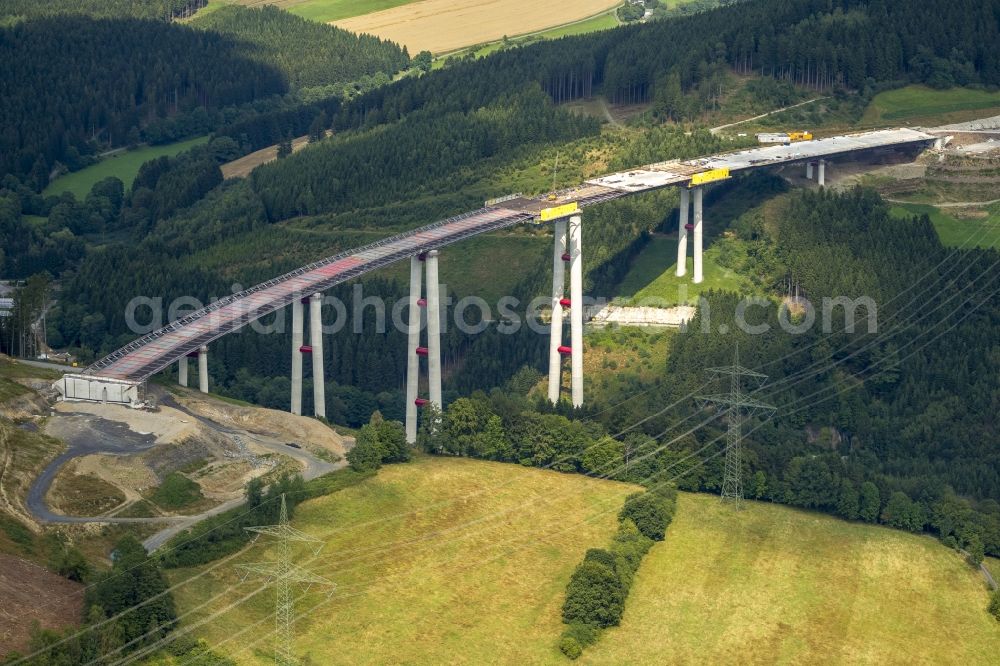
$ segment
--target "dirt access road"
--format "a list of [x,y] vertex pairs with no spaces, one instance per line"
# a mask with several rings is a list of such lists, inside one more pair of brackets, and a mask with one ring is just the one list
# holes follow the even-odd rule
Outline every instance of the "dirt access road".
[[[63,412],[50,419],[47,429],[50,434],[67,442],[68,449],[48,464],[35,480],[29,489],[26,508],[40,521],[52,523],[131,523],[168,524],[165,528],[143,541],[148,551],[154,550],[178,533],[203,519],[241,505],[244,497],[233,498],[197,515],[144,518],[126,518],[103,516],[80,517],[57,514],[48,507],[45,501],[46,494],[60,468],[71,459],[93,454],[128,455],[150,450],[156,445],[157,437],[152,433],[143,434],[132,429],[125,423],[97,416],[89,409],[85,412]],[[346,462],[331,463],[320,459],[308,451],[287,446],[284,442],[276,438],[219,423],[189,410],[168,395],[162,395],[159,400],[160,404],[183,413],[192,421],[198,421],[219,432],[230,436],[237,435],[268,451],[292,458],[301,465],[303,478],[309,480],[343,467]]]

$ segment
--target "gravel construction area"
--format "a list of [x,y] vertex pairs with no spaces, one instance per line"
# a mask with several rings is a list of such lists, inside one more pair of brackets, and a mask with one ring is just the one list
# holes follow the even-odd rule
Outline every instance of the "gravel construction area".
[[122,422],[109,420],[87,413],[64,412],[46,422],[46,433],[67,443],[68,449],[51,461],[38,476],[30,487],[27,498],[27,507],[36,516],[45,521],[70,523],[91,521],[89,519],[64,516],[52,512],[45,502],[45,497],[58,471],[68,460],[82,456],[101,453],[130,454],[148,450],[154,446],[157,439],[153,433],[141,434]]

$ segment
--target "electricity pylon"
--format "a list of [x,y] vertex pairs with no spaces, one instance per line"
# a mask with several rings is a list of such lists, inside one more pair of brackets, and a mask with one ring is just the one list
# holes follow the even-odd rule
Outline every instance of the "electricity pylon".
[[758,389],[768,377],[744,367],[739,364],[738,344],[735,350],[734,365],[730,366],[707,368],[708,373],[730,376],[730,392],[726,394],[714,394],[696,397],[701,406],[709,404],[728,406],[728,424],[724,476],[721,495],[722,502],[732,501],[739,510],[743,499],[743,489],[741,475],[741,427],[744,416],[774,411],[775,407],[752,398],[743,392],[742,377],[750,378],[758,382]]
[[286,498],[284,492],[281,497],[279,524],[244,528],[250,532],[276,537],[278,541],[279,560],[239,566],[245,571],[244,580],[251,574],[256,574],[265,578],[265,584],[274,582],[276,594],[275,617],[275,663],[279,666],[289,666],[296,663],[293,653],[293,637],[292,624],[294,616],[294,603],[291,590],[293,583],[307,584],[307,589],[315,584],[330,587],[328,595],[332,595],[336,585],[329,580],[299,567],[291,562],[291,542],[298,542],[320,544],[314,552],[318,554],[323,542],[288,525]]

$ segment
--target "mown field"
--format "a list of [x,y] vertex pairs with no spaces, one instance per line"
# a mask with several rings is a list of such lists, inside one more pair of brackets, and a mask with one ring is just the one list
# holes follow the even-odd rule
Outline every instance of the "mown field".
[[439,53],[452,51],[475,44],[482,44],[510,36],[533,33],[595,16],[620,4],[620,0],[578,0],[572,3],[538,3],[531,0],[506,0],[488,3],[469,3],[462,0],[424,0],[386,10],[337,21],[335,25],[354,32],[371,33],[407,46],[411,54],[424,50]]
[[925,214],[929,216],[941,241],[945,246],[969,249],[974,247],[985,248],[1000,248],[1000,204],[994,204],[981,210],[973,217],[960,218],[953,209],[942,209],[931,205],[906,203],[894,205],[891,210],[893,214],[902,217]]
[[963,122],[993,115],[1000,114],[1000,93],[964,88],[954,88],[946,90],[937,90],[919,84],[879,93],[872,101],[861,120],[863,126],[920,124],[935,125]]
[[505,41],[501,39],[487,44],[475,46],[446,55],[435,61],[435,67],[443,66],[446,56],[454,55],[460,57],[471,53],[477,57],[482,57],[510,45],[525,45],[538,41],[588,33],[613,28],[621,25],[616,16],[615,9],[601,14],[553,28],[525,35],[521,35]]
[[209,6],[200,12],[210,11],[225,4],[238,4],[249,6],[273,5],[308,19],[323,22],[328,22],[384,10],[411,3],[418,0],[210,0]]
[[749,292],[753,287],[748,280],[729,269],[719,264],[719,248],[707,246],[703,253],[703,283],[693,284],[693,253],[692,239],[689,234],[686,276],[676,277],[677,255],[677,236],[655,236],[636,258],[627,274],[617,289],[617,295],[625,304],[667,307],[686,304],[696,305],[701,294],[713,290],[733,291],[739,293]]
[[[561,629],[560,612],[566,582],[588,547],[604,546],[616,527],[616,514],[632,486],[523,467],[458,459],[425,458],[410,464],[383,468],[375,479],[300,506],[293,525],[324,541],[323,551],[314,561],[308,549],[297,549],[297,561],[338,583],[337,591],[327,602],[324,594],[310,593],[303,598],[296,612],[307,617],[297,624],[297,652],[317,664],[450,663],[552,663],[561,660],[555,641]],[[272,661],[273,598],[269,592],[224,614],[197,633],[241,664],[263,664]],[[178,604],[182,613],[232,585],[232,591],[207,608],[218,609],[254,588],[239,583],[238,573],[228,566],[179,589]],[[274,555],[264,546],[252,549],[243,559],[257,561]],[[203,610],[188,617],[188,624],[207,613]],[[191,575],[189,571],[175,573],[174,580]]]
[[620,627],[611,630],[580,661],[584,663],[664,663],[665,654],[669,663],[992,664],[1000,652],[1000,624],[984,611],[989,597],[978,573],[960,557],[931,538],[867,525],[847,522],[778,505],[750,502],[746,510],[737,515],[712,496],[682,494],[666,542],[653,548],[640,569]]
[[[322,664],[395,663],[567,663],[555,648],[564,587],[577,560],[588,547],[603,545],[613,527],[614,515],[630,486],[515,466],[458,459],[422,459],[412,464],[384,468],[376,478],[300,507],[293,525],[324,541],[323,551],[314,558],[308,548],[296,549],[296,560],[339,584],[332,598],[312,590],[298,600],[297,655]],[[1000,624],[986,614],[987,593],[976,570],[933,539],[753,501],[738,515],[713,496],[683,494],[666,542],[656,545],[643,563],[628,602],[622,627],[610,631],[583,655],[583,663],[920,663],[989,664],[1000,649]],[[220,615],[195,631],[240,664],[265,664],[272,659],[273,596],[268,591]],[[184,619],[188,627],[257,588],[227,565],[178,590],[181,613],[210,602]],[[252,562],[273,557],[272,548],[259,545],[241,558]],[[172,575],[175,582],[196,572],[180,571]]]
[[114,176],[122,180],[128,190],[144,162],[163,156],[172,156],[206,142],[209,138],[205,136],[170,144],[144,147],[111,155],[90,166],[75,172],[64,175],[51,182],[43,192],[44,196],[59,195],[67,191],[73,193],[78,200],[84,200],[94,184],[108,177]]

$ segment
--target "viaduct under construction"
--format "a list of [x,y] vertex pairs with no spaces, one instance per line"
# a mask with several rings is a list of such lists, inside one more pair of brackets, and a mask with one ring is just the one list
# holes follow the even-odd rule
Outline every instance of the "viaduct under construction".
[[[416,441],[419,408],[430,403],[441,409],[441,317],[437,255],[442,248],[476,235],[524,223],[552,223],[554,228],[548,397],[554,404],[559,401],[563,358],[570,357],[572,405],[583,405],[583,317],[582,208],[630,195],[670,187],[681,189],[676,274],[684,277],[690,235],[693,247],[693,283],[703,281],[704,188],[735,174],[779,166],[800,165],[823,186],[827,163],[834,159],[847,160],[868,153],[942,147],[943,138],[917,130],[905,128],[875,131],[750,149],[688,160],[661,162],[589,180],[579,186],[534,198],[511,196],[488,203],[485,207],[317,261],[215,302],[138,339],[94,363],[80,374],[67,374],[54,385],[64,399],[139,405],[145,380],[177,362],[179,383],[187,387],[189,358],[197,358],[200,391],[209,391],[208,344],[286,306],[291,306],[293,326],[291,412],[301,414],[303,365],[306,355],[311,359],[316,417],[325,417],[321,292],[336,285],[399,261],[410,260],[410,281],[406,391],[406,431],[408,442]],[[418,393],[421,359],[426,359],[429,392],[423,398]],[[309,345],[304,344],[305,304],[309,305]],[[568,310],[570,327],[569,345],[564,338],[564,313]],[[426,314],[426,343],[421,343],[421,314]],[[569,275],[569,296],[565,290],[567,267]]]

